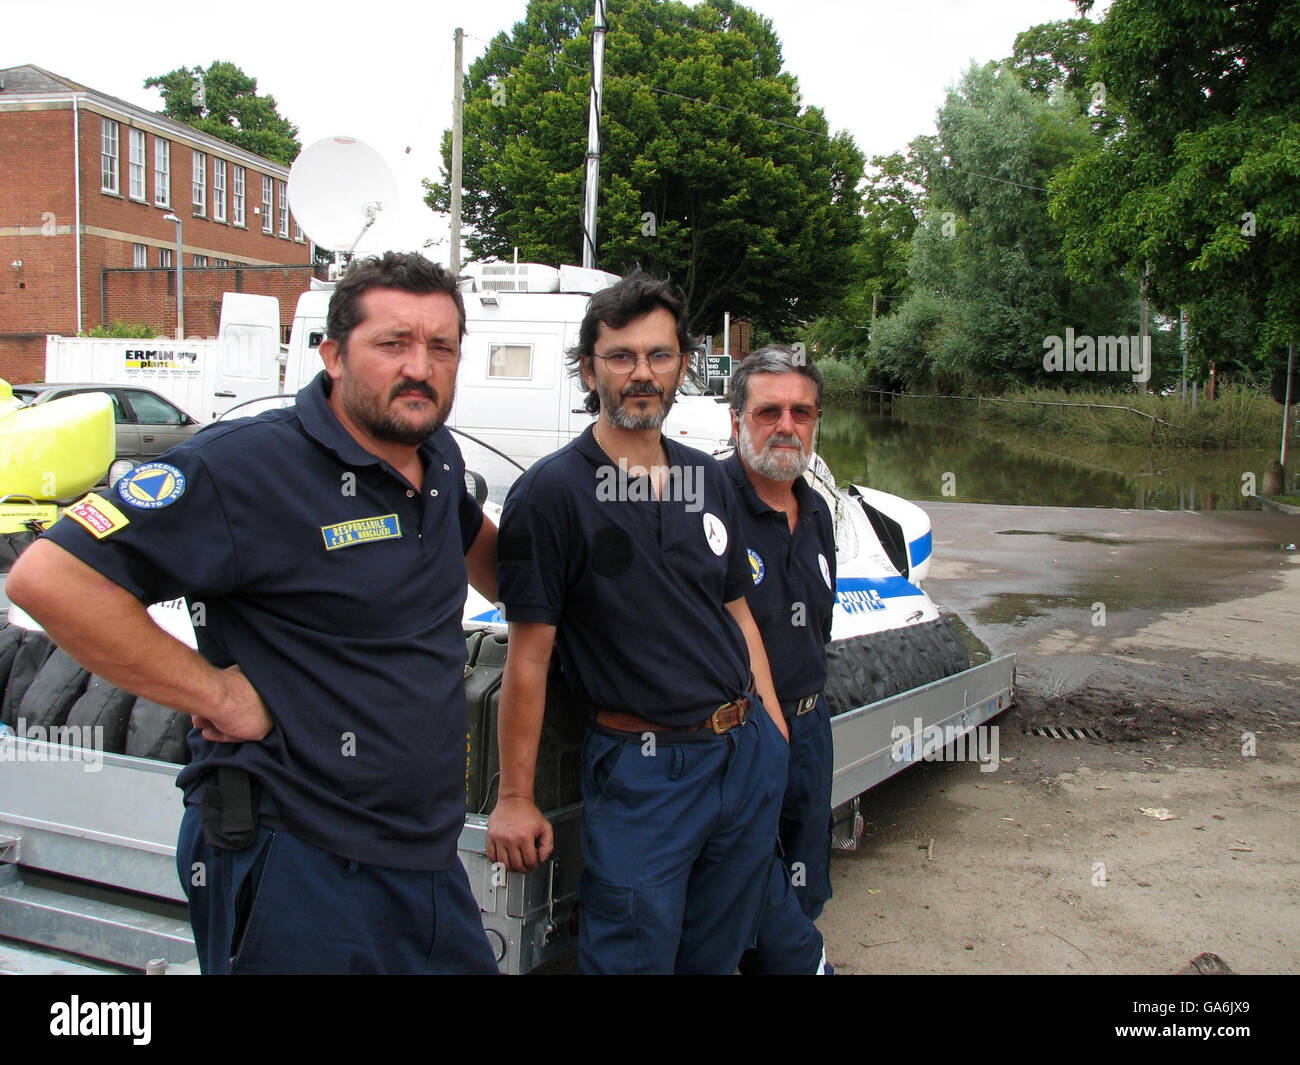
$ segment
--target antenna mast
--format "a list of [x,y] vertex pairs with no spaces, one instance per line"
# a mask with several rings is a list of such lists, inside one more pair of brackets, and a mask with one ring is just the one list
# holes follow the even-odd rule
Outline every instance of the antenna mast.
[[463,111],[463,30],[458,26],[455,31],[455,72],[453,114],[452,164],[450,179],[450,273],[458,276],[460,267],[462,195]]
[[596,269],[597,207],[601,143],[600,126],[602,109],[603,57],[606,28],[605,0],[595,0],[595,19],[592,44],[592,73],[586,160],[584,205],[582,219],[583,235],[582,266],[587,269]]

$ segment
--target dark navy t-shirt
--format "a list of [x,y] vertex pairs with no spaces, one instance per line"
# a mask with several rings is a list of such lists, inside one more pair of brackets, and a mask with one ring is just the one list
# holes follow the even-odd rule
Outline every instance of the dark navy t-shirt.
[[830,639],[835,577],[835,549],[832,524],[824,499],[799,476],[792,485],[800,512],[792,533],[785,514],[769,506],[757,494],[736,452],[721,463],[738,492],[752,580],[746,597],[764,640],[777,694],[786,713],[792,712],[792,703],[823,690],[828,673],[825,645]]
[[465,489],[462,456],[449,432],[442,428],[419,447],[427,471],[419,490],[353,440],[330,410],[323,372],[298,394],[295,407],[211,427],[130,475],[73,519],[59,520],[48,537],[146,603],[188,597],[200,653],[217,668],[237,663],[269,708],[275,726],[260,743],[216,744],[190,732],[194,760],[177,779],[190,802],[216,763],[245,767],[262,782],[265,809],[307,841],[344,858],[393,868],[431,870],[451,867],[463,822],[466,706],[463,690],[464,644],[461,622],[467,578],[464,554],[479,532],[483,512]]
[[649,498],[648,479],[619,475],[589,431],[528,469],[512,487],[503,510],[499,543],[498,582],[507,622],[541,622],[557,626],[558,652],[569,689],[589,707],[629,712],[670,728],[698,724],[720,705],[743,695],[750,679],[748,652],[742,632],[723,604],[743,597],[751,584],[735,497],[719,465],[710,456],[665,439],[672,468],[662,500]]

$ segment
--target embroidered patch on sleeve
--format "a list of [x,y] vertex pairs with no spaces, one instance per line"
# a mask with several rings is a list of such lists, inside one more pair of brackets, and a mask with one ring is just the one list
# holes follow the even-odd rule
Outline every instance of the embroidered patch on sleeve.
[[97,494],[91,492],[81,500],[65,509],[64,513],[83,527],[97,539],[102,539],[126,527],[131,522],[115,506]]

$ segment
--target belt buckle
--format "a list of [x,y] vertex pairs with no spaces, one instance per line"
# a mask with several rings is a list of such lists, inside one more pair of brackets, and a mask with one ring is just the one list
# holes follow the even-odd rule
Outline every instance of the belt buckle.
[[816,706],[817,702],[818,696],[814,694],[801,699],[797,705],[796,710],[796,716],[801,716],[811,711]]
[[[708,721],[715,734],[721,735],[744,723],[749,700],[742,698],[720,705],[710,716]],[[730,724],[723,725],[719,719],[720,714],[735,709],[738,719]]]

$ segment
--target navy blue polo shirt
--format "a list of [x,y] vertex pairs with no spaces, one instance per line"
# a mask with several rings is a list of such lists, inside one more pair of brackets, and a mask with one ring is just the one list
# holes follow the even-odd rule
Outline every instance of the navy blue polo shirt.
[[498,584],[507,622],[540,622],[556,626],[559,657],[570,689],[590,707],[628,712],[669,728],[698,724],[719,706],[744,694],[750,677],[748,650],[742,632],[723,604],[743,597],[751,584],[735,497],[715,459],[665,438],[671,469],[663,499],[649,499],[648,478],[622,477],[588,431],[531,467],[513,485],[503,509],[498,547]]
[[462,455],[446,428],[419,445],[426,472],[418,492],[389,464],[362,449],[328,407],[328,380],[323,372],[297,395],[296,406],[208,428],[154,462],[138,467],[103,498],[53,526],[48,537],[146,603],[188,597],[200,653],[217,668],[238,663],[271,712],[274,728],[260,743],[218,744],[189,733],[194,760],[178,777],[188,802],[217,762],[245,768],[262,781],[265,811],[279,817],[304,840],[341,857],[398,869],[435,870],[452,866],[464,815],[465,704],[462,617],[467,577],[464,557],[484,518],[465,488]]
[[785,514],[771,507],[759,497],[736,452],[721,463],[738,492],[752,580],[746,597],[762,634],[777,694],[787,714],[796,700],[822,691],[828,675],[825,645],[830,639],[836,568],[833,526],[824,499],[799,476],[792,485],[800,513],[792,533]]

